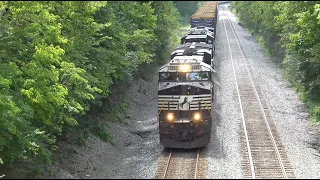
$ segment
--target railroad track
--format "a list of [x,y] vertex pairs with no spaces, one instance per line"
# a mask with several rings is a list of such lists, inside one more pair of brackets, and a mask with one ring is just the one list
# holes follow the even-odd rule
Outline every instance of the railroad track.
[[241,138],[242,161],[241,164],[245,178],[294,178],[294,173],[287,156],[274,122],[271,117],[267,103],[263,98],[263,93],[255,84],[247,64],[247,60],[244,55],[237,37],[233,26],[228,14],[223,19],[223,24],[227,38],[233,69],[237,91],[237,94],[240,106],[242,122],[241,123],[242,127]]
[[164,151],[162,158],[159,162],[157,172],[155,176],[155,179],[192,179],[203,178],[205,171],[206,166],[205,163],[205,159],[201,157],[201,150],[202,149],[199,148],[195,149],[186,150],[182,149],[170,149],[166,151]]

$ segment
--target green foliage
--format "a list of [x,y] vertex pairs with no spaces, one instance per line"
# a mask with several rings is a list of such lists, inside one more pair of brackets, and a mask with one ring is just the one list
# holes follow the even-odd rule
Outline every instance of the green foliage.
[[102,140],[104,141],[111,142],[109,143],[114,144],[114,141],[112,136],[106,131],[106,127],[102,124],[97,124],[95,125],[91,128],[91,132]]
[[[57,20],[57,16],[51,13],[52,4],[43,2],[10,2],[6,4],[8,11],[2,14],[1,22],[3,33],[0,37],[2,43],[0,45],[2,50],[0,57],[2,68],[0,72],[1,76],[1,85],[6,92],[1,92],[1,101],[2,107],[0,111],[1,121],[1,125],[4,130],[1,135],[0,152],[4,154],[3,161],[7,164],[11,164],[16,158],[27,159],[36,156],[41,156],[43,160],[49,161],[50,149],[54,148],[55,138],[60,135],[63,126],[76,124],[73,114],[82,113],[87,108],[84,101],[88,99],[93,99],[93,94],[97,89],[91,87],[87,80],[80,81],[78,80],[85,79],[83,70],[73,71],[65,66],[71,63],[66,62],[64,55],[65,51],[60,47],[68,42],[61,34],[61,27]],[[72,78],[67,78],[62,81],[61,77],[65,76],[67,70],[64,68],[68,68],[68,73],[72,72]]]
[[76,134],[74,139],[76,140],[74,141],[77,146],[81,146],[85,145],[85,143],[88,138],[90,133],[90,129],[87,128],[89,127],[78,126],[80,127],[77,127],[78,130]]
[[[286,75],[295,88],[302,100],[307,103],[310,109],[310,113],[316,121],[320,121],[319,111],[320,93],[320,12],[320,1],[277,1],[273,2],[269,1],[243,2],[237,1],[239,2],[231,2],[231,6],[236,9],[237,14],[247,27],[256,33],[260,34],[264,37],[266,46],[273,55],[278,55],[284,59],[282,63],[286,73]],[[279,52],[280,46],[283,48],[282,52]]]
[[143,89],[143,92],[142,92],[145,96],[147,93],[147,89]]
[[196,12],[199,7],[199,3],[200,4],[198,1],[173,1],[174,5],[178,10],[180,15],[180,23],[184,25],[189,24],[190,24],[191,18],[192,15]]
[[311,115],[312,121],[315,122],[319,123],[320,115],[320,103],[318,102],[315,103],[313,102],[309,104],[309,107]]
[[175,41],[177,37],[175,36],[180,27],[179,20],[179,14],[178,10],[174,7],[173,2],[169,1],[152,1],[152,6],[155,10],[155,12],[154,12],[157,17],[157,23],[156,21],[157,26],[155,30],[156,43],[154,47],[155,49],[155,56],[158,63],[158,64],[162,64],[168,60],[168,54],[171,54],[172,46],[171,48],[172,42],[174,42]]
[[265,42],[263,36],[259,36],[258,34],[257,38],[257,42],[258,41],[260,45],[264,46],[265,44]]
[[[88,126],[80,135],[79,142],[83,142],[90,132],[88,128],[101,138],[112,142],[112,138],[102,126],[93,127],[88,125],[96,122],[88,118],[84,118],[87,122],[78,122],[93,106],[97,107],[102,106],[104,101],[109,101],[113,85],[122,82],[130,82],[137,71],[151,64],[155,66],[164,62],[172,44],[175,40],[175,34],[179,27],[179,13],[172,2],[156,1],[149,2],[135,1],[112,1],[108,2],[86,1],[0,1],[0,8],[0,147],[0,166],[8,166],[17,160],[50,162],[51,152],[57,148],[55,144],[57,137],[61,136],[64,131],[75,125]],[[128,107],[127,102],[122,102],[117,105],[108,103],[111,119],[123,121]]]
[[198,1],[197,8],[198,9],[206,2],[204,1]]
[[110,120],[114,121],[118,121],[123,122],[126,115],[127,115],[128,107],[129,107],[127,101],[123,101],[125,102],[119,102],[116,104],[111,103],[113,108],[112,109],[110,113],[109,112],[109,116]]

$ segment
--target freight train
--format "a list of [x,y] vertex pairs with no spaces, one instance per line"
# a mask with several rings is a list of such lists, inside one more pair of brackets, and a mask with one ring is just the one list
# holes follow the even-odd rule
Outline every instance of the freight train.
[[158,83],[158,115],[160,142],[164,147],[171,148],[182,148],[187,149],[203,147],[210,141],[213,116],[212,112],[214,100],[214,74],[215,38],[217,1],[206,2],[195,12],[191,18],[191,28],[181,39],[181,44],[177,46],[171,55],[170,61],[161,67],[158,71],[159,78]]

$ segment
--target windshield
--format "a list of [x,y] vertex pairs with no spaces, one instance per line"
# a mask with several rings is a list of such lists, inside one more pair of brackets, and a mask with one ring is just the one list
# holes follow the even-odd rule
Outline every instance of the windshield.
[[209,72],[192,72],[190,73],[186,73],[187,80],[192,81],[197,80],[195,81],[200,80],[209,80]]
[[186,38],[185,43],[190,42],[206,42],[206,38],[193,38],[191,39],[187,39]]
[[159,81],[206,81],[210,80],[210,72],[204,71],[202,72],[186,72],[188,73],[182,72],[167,72],[159,73]]

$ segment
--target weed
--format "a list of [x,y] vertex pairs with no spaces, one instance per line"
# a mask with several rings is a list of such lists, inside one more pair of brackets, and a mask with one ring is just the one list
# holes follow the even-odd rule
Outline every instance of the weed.
[[258,35],[257,38],[258,43],[262,46],[265,46],[265,42],[263,36]]
[[142,92],[142,88],[141,85],[140,85],[137,91],[137,92],[141,93]]
[[89,133],[88,129],[83,129],[85,130],[80,130],[80,131],[77,135],[76,140],[76,144],[79,146],[83,146],[89,135]]
[[147,89],[144,88],[143,90],[143,94],[146,95],[147,93]]
[[114,141],[112,135],[109,134],[106,130],[105,126],[102,124],[96,124],[96,125],[92,127],[91,132],[96,136],[100,138],[101,140],[109,142],[112,144],[114,144]]
[[34,166],[28,174],[27,172],[27,176],[30,177],[39,177],[44,175],[44,168],[41,166]]
[[129,107],[127,100],[124,100],[124,101],[120,103],[113,106],[112,108],[109,116],[111,120],[116,121],[123,122],[125,117],[126,117],[128,109],[128,105]]

